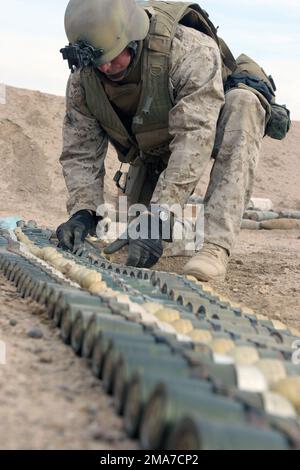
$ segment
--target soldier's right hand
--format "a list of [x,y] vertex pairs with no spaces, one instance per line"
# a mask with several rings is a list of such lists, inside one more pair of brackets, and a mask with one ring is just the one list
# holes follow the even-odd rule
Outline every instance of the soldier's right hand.
[[95,212],[87,210],[81,210],[76,213],[66,222],[60,225],[57,229],[56,233],[58,240],[58,247],[71,252],[79,256],[83,255],[84,249],[84,241],[88,234],[95,231],[98,222],[100,218],[96,216]]

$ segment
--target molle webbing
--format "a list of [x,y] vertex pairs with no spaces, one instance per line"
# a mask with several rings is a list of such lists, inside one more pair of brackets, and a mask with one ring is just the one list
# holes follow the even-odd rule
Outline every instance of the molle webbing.
[[223,72],[224,79],[235,69],[235,61],[225,43],[218,38],[216,29],[209,19],[207,14],[197,4],[182,2],[144,2],[143,6],[150,18],[150,30],[145,40],[141,61],[141,70],[142,90],[136,114],[133,118],[131,131],[122,122],[120,117],[105,93],[100,73],[91,67],[82,70],[82,83],[85,90],[88,107],[106,132],[117,149],[119,158],[122,162],[137,164],[141,160],[160,158],[160,148],[168,148],[171,138],[169,134],[169,113],[173,105],[169,92],[169,74],[171,49],[177,26],[179,23],[196,29],[212,37],[219,46],[224,63]]

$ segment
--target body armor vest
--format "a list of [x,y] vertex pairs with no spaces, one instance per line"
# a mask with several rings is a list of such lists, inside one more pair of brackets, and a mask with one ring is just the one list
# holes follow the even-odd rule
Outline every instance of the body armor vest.
[[223,79],[226,80],[227,76],[235,70],[236,64],[234,58],[224,42],[217,35],[217,31],[205,12],[196,4],[181,2],[144,2],[143,6],[150,18],[150,30],[145,40],[141,60],[141,77],[142,87],[136,113],[132,120],[131,130],[123,122],[114,108],[105,92],[100,72],[92,67],[83,68],[81,72],[81,79],[85,92],[88,107],[106,133],[118,152],[118,157],[121,162],[137,165],[143,161],[149,161],[166,155],[169,151],[169,144],[171,139],[169,133],[169,112],[173,105],[169,91],[169,66],[172,43],[178,23],[196,29],[212,37],[219,46],[223,62]]

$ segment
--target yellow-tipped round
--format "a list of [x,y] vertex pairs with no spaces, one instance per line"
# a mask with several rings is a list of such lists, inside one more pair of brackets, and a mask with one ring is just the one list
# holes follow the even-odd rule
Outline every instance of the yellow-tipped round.
[[296,409],[298,414],[300,414],[300,377],[288,377],[278,382],[274,385],[273,390],[286,398],[293,404]]
[[102,277],[101,274],[95,271],[89,270],[87,270],[87,271],[83,277],[82,276],[81,283],[82,287],[88,289],[91,285],[102,281]]
[[16,227],[16,230],[15,228],[14,232],[17,238],[19,238],[20,235],[23,235],[22,229],[20,227]]
[[291,335],[298,337],[300,337],[300,331],[298,329],[291,327],[289,328]]
[[95,282],[88,287],[88,291],[93,294],[100,294],[107,290],[107,286],[105,282]]
[[191,275],[186,275],[185,278],[190,281],[193,282],[198,283],[196,284],[200,284],[200,281],[199,283],[198,279]]
[[62,254],[58,252],[55,248],[49,247],[41,249],[41,253],[43,257],[46,261],[51,259],[52,258],[58,257],[62,257]]
[[30,246],[30,252],[35,256],[39,258],[41,257],[41,249],[33,245],[34,246]]
[[193,326],[191,322],[189,320],[185,320],[182,319],[178,320],[177,320],[171,323],[171,326],[173,326],[177,332],[178,333],[183,335],[187,335],[193,330]]
[[194,342],[198,343],[209,344],[212,340],[213,338],[210,332],[211,331],[206,330],[194,329],[188,335]]
[[278,360],[272,359],[262,359],[255,364],[257,368],[261,371],[270,386],[272,386],[286,377],[286,371],[284,366],[282,362]]
[[250,315],[254,316],[256,315],[254,311],[251,308],[247,307],[242,307],[242,314],[246,315]]
[[257,320],[260,321],[267,321],[268,319],[269,318],[264,315],[260,314],[255,314],[254,312],[254,316],[255,315]]
[[162,305],[158,303],[150,302],[146,302],[148,303],[143,304],[143,307],[148,313],[153,314],[154,314],[160,310],[162,310]]
[[67,272],[67,276],[72,280],[76,282],[77,282],[77,275],[78,273],[82,268],[76,265],[72,265],[70,269]]
[[271,320],[271,322],[274,328],[279,331],[286,330],[287,328],[287,326],[283,323],[281,321],[275,320]]
[[233,358],[235,363],[241,365],[252,365],[259,361],[259,355],[256,349],[252,347],[242,346],[241,347],[237,347],[233,349],[228,352],[228,355]]
[[226,354],[236,347],[233,341],[228,339],[224,339],[226,338],[222,339],[216,339],[211,342],[210,345],[209,345],[213,352],[219,354]]
[[178,311],[177,310],[165,308],[166,309],[161,309],[156,312],[155,315],[160,321],[171,323],[176,321],[180,320],[180,315]]

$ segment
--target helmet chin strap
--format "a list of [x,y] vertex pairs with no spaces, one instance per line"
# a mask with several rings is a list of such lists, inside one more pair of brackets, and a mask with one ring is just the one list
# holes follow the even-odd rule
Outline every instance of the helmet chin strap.
[[138,41],[133,41],[129,43],[127,47],[129,48],[131,53],[133,57],[133,60],[135,56],[136,56],[138,48]]

